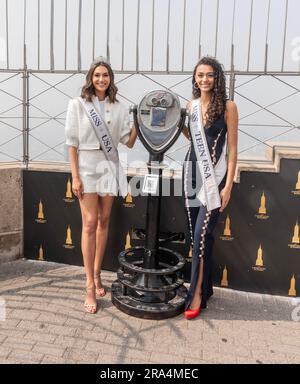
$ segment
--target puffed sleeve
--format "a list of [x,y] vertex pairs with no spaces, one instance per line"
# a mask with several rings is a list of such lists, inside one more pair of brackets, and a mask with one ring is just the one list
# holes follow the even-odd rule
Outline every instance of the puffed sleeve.
[[79,144],[79,126],[77,109],[75,104],[75,100],[70,100],[67,111],[66,118],[65,129],[66,145],[71,146],[78,148]]
[[128,109],[122,106],[123,114],[122,122],[121,127],[120,138],[120,142],[125,145],[126,145],[129,139],[130,135],[131,127],[130,129],[129,111]]

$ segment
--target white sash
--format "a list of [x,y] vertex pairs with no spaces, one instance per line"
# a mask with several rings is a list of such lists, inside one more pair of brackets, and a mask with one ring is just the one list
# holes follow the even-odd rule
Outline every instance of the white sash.
[[122,167],[120,163],[119,158],[118,152],[114,144],[105,121],[98,110],[96,102],[96,98],[94,98],[92,103],[79,97],[78,98],[82,105],[87,115],[99,141],[100,145],[109,164],[112,172],[118,184],[119,190],[121,195],[125,198],[128,193],[128,185],[126,177]]
[[226,174],[226,166],[225,145],[222,154],[215,169],[214,168],[211,159],[202,122],[202,114],[199,99],[192,101],[192,107],[190,121],[190,128],[197,161],[202,179],[203,186],[197,196],[203,205],[207,206],[207,210],[210,211],[220,207],[221,203],[218,185]]

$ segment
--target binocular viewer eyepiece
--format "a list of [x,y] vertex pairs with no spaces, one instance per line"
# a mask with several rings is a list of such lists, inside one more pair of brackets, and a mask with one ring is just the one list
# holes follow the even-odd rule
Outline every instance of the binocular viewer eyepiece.
[[146,149],[152,154],[162,154],[168,150],[176,141],[181,131],[185,117],[185,110],[181,108],[178,96],[171,92],[166,90],[156,90],[146,94],[138,106],[133,107],[134,117],[139,137]]

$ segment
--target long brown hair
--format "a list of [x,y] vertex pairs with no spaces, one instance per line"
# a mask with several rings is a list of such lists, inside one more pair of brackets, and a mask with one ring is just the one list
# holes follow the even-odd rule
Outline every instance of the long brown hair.
[[110,103],[114,103],[117,101],[116,96],[118,89],[114,82],[114,74],[111,67],[109,63],[107,62],[102,58],[99,58],[101,59],[96,60],[92,63],[88,72],[86,76],[86,82],[82,88],[81,93],[81,97],[87,100],[87,101],[91,101],[92,100],[92,96],[95,95],[95,89],[92,81],[94,72],[96,68],[100,66],[104,66],[108,71],[110,78],[110,84],[107,90],[106,89],[106,94],[109,98]]
[[197,85],[195,81],[195,76],[199,65],[208,65],[212,67],[215,74],[215,78],[214,87],[212,90],[211,100],[210,101],[207,112],[207,127],[209,127],[225,112],[226,108],[226,103],[228,99],[226,92],[226,80],[224,70],[222,65],[214,58],[209,56],[205,56],[199,60],[194,69],[192,81],[193,87],[193,96],[195,99],[201,97],[201,92]]

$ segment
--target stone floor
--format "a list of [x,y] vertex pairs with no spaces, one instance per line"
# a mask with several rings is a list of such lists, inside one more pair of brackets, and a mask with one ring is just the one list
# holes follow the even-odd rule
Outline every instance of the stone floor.
[[[175,318],[160,321],[146,320],[131,317],[121,312],[111,304],[110,292],[98,301],[98,312],[94,315],[86,314],[83,309],[84,293],[84,275],[82,267],[35,261],[21,260],[0,265],[0,363],[95,363],[99,364],[116,363],[124,364],[141,363],[201,364],[208,363],[300,363],[300,301],[287,298],[241,292],[217,288],[207,310],[203,311],[200,317],[192,321],[186,321],[182,315]],[[108,289],[115,278],[115,273],[103,272],[103,283]]]

